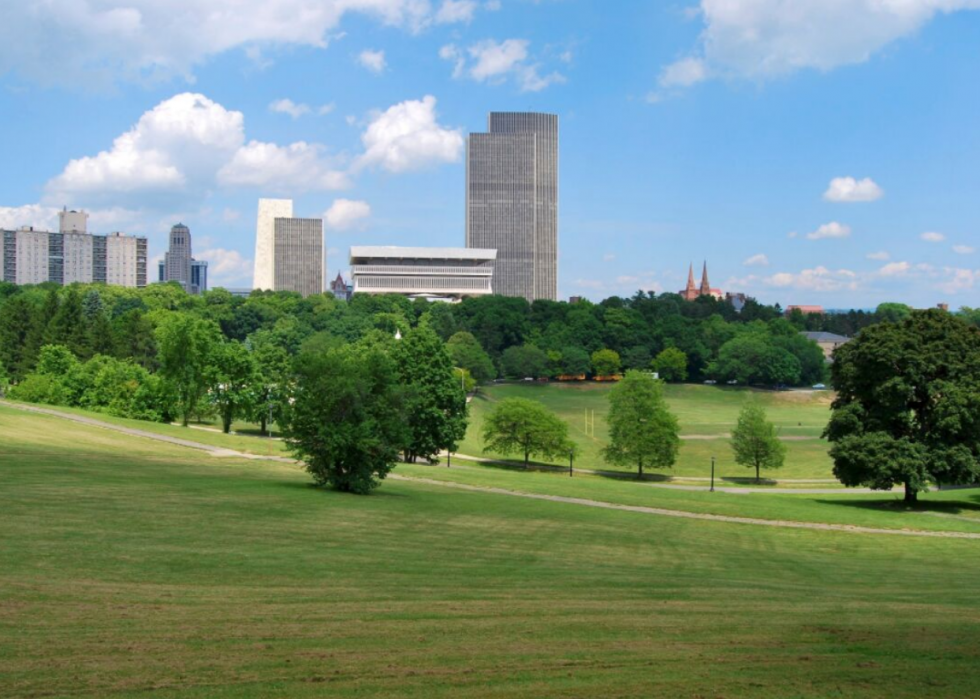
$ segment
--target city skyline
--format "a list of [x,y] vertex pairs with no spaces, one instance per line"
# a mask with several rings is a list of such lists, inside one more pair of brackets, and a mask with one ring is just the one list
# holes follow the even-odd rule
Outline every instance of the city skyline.
[[[882,301],[976,306],[980,283],[980,212],[974,203],[980,186],[980,137],[973,119],[980,102],[974,86],[980,60],[974,48],[980,17],[967,2],[936,5],[920,0],[896,4],[794,2],[796,22],[776,0],[730,2],[727,15],[713,3],[618,5],[594,2],[378,2],[367,12],[314,2],[305,23],[247,21],[253,8],[246,1],[237,33],[213,24],[205,1],[180,26],[170,23],[163,5],[147,0],[131,33],[97,16],[64,24],[43,7],[33,14],[11,7],[7,24],[24,42],[59,48],[42,52],[0,46],[0,143],[13,167],[0,174],[0,228],[30,225],[55,231],[62,206],[91,211],[90,230],[147,236],[154,270],[174,221],[188,222],[215,286],[249,287],[254,266],[254,206],[259,197],[290,196],[303,216],[322,217],[329,238],[328,275],[345,272],[348,247],[369,244],[459,246],[465,239],[465,141],[483,129],[487,111],[559,114],[562,129],[559,297],[629,295],[640,289],[671,292],[683,288],[689,260],[712,259],[712,283],[772,303],[870,308]],[[90,114],[63,137],[66,101]],[[213,41],[191,41],[201,31]]]

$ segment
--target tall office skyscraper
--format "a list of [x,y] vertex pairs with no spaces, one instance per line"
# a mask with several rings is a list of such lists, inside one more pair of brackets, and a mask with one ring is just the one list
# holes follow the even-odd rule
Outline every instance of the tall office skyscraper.
[[274,225],[274,291],[294,291],[306,296],[323,293],[325,286],[324,271],[323,226],[322,219],[276,218]]
[[172,227],[169,239],[169,250],[165,254],[164,264],[165,274],[163,281],[176,281],[180,283],[186,292],[191,293],[191,273],[192,259],[191,236],[189,228],[180,222]]
[[322,293],[325,287],[324,270],[324,244],[322,220],[293,218],[293,205],[291,200],[259,199],[256,250],[253,284],[254,289],[298,292],[305,296]]
[[467,247],[493,249],[498,252],[493,284],[495,293],[529,299],[557,299],[558,273],[558,192],[559,132],[557,115],[534,113],[489,113],[487,133],[471,133],[468,140],[466,239]]
[[293,214],[293,200],[265,199],[260,199],[258,205],[255,260],[254,264],[253,289],[271,290],[275,289],[274,276],[275,218],[290,218]]

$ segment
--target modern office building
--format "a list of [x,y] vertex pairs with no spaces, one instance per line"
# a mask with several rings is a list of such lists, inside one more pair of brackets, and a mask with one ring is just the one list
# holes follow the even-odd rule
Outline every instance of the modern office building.
[[57,232],[37,231],[30,227],[0,231],[2,242],[0,249],[0,279],[21,285],[49,282],[62,284],[98,282],[129,287],[144,287],[147,281],[147,240],[116,233],[105,236],[92,235],[84,231],[85,212],[66,212],[79,215],[72,221],[61,215],[61,227],[67,230]]
[[291,218],[293,214],[293,200],[267,199],[259,199],[258,206],[253,284],[254,289],[271,290],[275,288],[274,279],[275,219],[280,218]]
[[401,294],[413,298],[426,298],[436,300],[458,300],[465,297],[490,295],[494,293],[493,284],[495,263],[498,253],[494,250],[467,248],[440,248],[373,246],[358,246],[350,248],[350,263],[354,294]]
[[274,265],[273,290],[278,291],[292,291],[300,293],[303,297],[323,293],[325,286],[324,271],[323,226],[322,219],[276,218],[274,224]]
[[325,287],[324,242],[322,220],[293,218],[293,202],[288,200],[259,199],[253,284],[254,289],[282,291],[294,291],[306,296],[323,292]]
[[487,133],[472,133],[468,138],[467,169],[466,243],[469,248],[496,249],[497,257],[493,286],[496,293],[517,298],[558,300],[559,125],[557,115],[534,113],[489,113]]

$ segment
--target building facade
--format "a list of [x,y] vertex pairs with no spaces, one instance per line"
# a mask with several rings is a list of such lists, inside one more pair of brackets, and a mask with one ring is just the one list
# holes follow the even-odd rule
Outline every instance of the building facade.
[[166,282],[175,281],[181,284],[185,291],[191,292],[192,243],[190,229],[182,223],[178,223],[171,228],[169,239],[169,248],[164,257],[164,277],[160,280]]
[[353,284],[345,281],[342,275],[338,273],[337,277],[330,283],[328,289],[338,300],[345,301],[349,301],[353,294]]
[[274,218],[273,271],[273,291],[294,291],[306,296],[322,293],[325,287],[324,270],[324,247],[323,225],[321,219],[303,219],[291,218]]
[[61,284],[98,282],[135,288],[145,286],[147,281],[147,240],[115,233],[105,237],[78,231],[77,219],[69,231],[56,233],[25,228],[0,231],[2,242],[0,249],[0,279],[20,285],[50,282]]
[[357,246],[350,249],[350,264],[354,294],[400,294],[413,298],[425,298],[435,300],[458,300],[465,297],[490,295],[494,293],[493,281],[497,252],[493,250],[469,248],[436,248],[373,246]]
[[488,118],[488,133],[471,133],[468,140],[467,166],[466,244],[468,248],[497,250],[493,287],[498,294],[525,298],[558,300],[559,123],[557,115],[534,113],[491,113]]
[[850,341],[851,338],[832,333],[819,331],[815,332],[803,331],[800,334],[817,344],[823,352],[826,360],[829,362],[833,360],[833,353],[837,348]]
[[269,199],[260,199],[258,205],[255,257],[253,279],[253,289],[275,290],[275,222],[277,218],[291,218],[293,214],[293,200]]

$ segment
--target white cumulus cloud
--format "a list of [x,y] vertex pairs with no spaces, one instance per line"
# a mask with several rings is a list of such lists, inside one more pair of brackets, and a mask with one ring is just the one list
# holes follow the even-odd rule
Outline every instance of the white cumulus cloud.
[[355,170],[371,167],[378,167],[393,173],[398,173],[421,169],[435,164],[456,162],[460,160],[464,145],[462,132],[458,129],[452,129],[441,126],[437,121],[435,97],[429,95],[420,100],[410,100],[394,105],[382,113],[376,114],[362,135],[365,152],[355,161]]
[[47,197],[58,203],[83,199],[88,205],[128,194],[189,192],[207,186],[215,173],[244,142],[244,119],[240,112],[229,110],[200,94],[183,93],[166,100],[144,114],[134,127],[115,139],[111,148],[93,156],[71,160],[62,173],[46,184]]
[[832,180],[824,195],[825,200],[838,203],[849,203],[872,202],[878,200],[884,195],[884,191],[870,178],[858,180],[852,177],[840,177]]
[[[345,15],[352,13],[366,15],[383,24],[418,32],[437,18],[430,0],[206,0],[52,0],[44,2],[5,2],[0,39],[0,74],[12,71],[30,79],[82,89],[104,87],[120,80],[142,82],[182,76],[191,79],[195,67],[210,57],[235,49],[242,50],[258,61],[267,62],[278,48],[298,45],[325,48]],[[443,17],[461,16],[466,8],[452,5]]]
[[889,253],[885,251],[876,251],[878,252],[873,252],[866,255],[866,258],[870,260],[881,261],[888,261],[891,257]]
[[436,13],[434,18],[435,22],[440,24],[463,23],[467,23],[471,22],[478,7],[476,0],[443,0],[442,4]]
[[251,141],[236,152],[234,156],[217,174],[217,182],[223,186],[263,188],[283,193],[343,189],[351,185],[345,172],[331,168],[323,156],[323,146],[299,142],[285,146],[257,141]]
[[849,237],[852,231],[851,227],[837,222],[832,222],[820,226],[817,230],[807,234],[806,237],[811,240],[826,239],[837,239]]
[[767,266],[770,264],[767,255],[763,254],[757,254],[750,257],[742,263],[746,266]]
[[932,243],[939,243],[945,241],[946,238],[944,234],[938,232],[932,231],[921,234],[920,238],[924,241]]
[[954,245],[952,249],[956,253],[962,255],[966,255],[973,254],[976,250],[974,247],[965,245]]
[[489,39],[472,44],[464,50],[452,44],[441,47],[439,54],[442,59],[454,63],[453,77],[458,78],[466,76],[475,81],[497,84],[513,80],[523,92],[538,92],[553,84],[563,83],[567,80],[561,73],[554,71],[545,74],[541,73],[541,64],[532,61],[529,50],[530,42],[523,39],[508,39],[501,41]]
[[387,66],[384,50],[364,50],[358,56],[358,62],[364,67],[370,71],[378,74],[383,73]]
[[[709,75],[745,79],[770,79],[806,69],[829,71],[841,66],[862,63],[892,42],[912,35],[939,14],[980,8],[980,0],[701,0],[697,14],[704,24],[697,49],[692,54],[663,69],[660,80],[679,86],[695,82]],[[697,70],[693,61],[703,64]]]
[[291,100],[286,98],[273,101],[269,106],[270,111],[278,113],[283,113],[288,115],[295,119],[311,112],[311,108],[308,105],[300,103],[295,103]]
[[371,208],[367,202],[347,199],[337,199],[323,215],[328,227],[335,230],[347,230],[364,222],[371,215]]
[[847,290],[857,290],[860,285],[859,277],[855,272],[846,269],[832,270],[822,266],[811,269],[805,269],[798,273],[781,272],[764,279],[764,283],[769,286],[779,288],[792,288],[817,292],[829,292]]
[[878,270],[878,274],[886,277],[903,275],[908,273],[912,268],[909,262],[902,262],[893,262],[883,266]]

